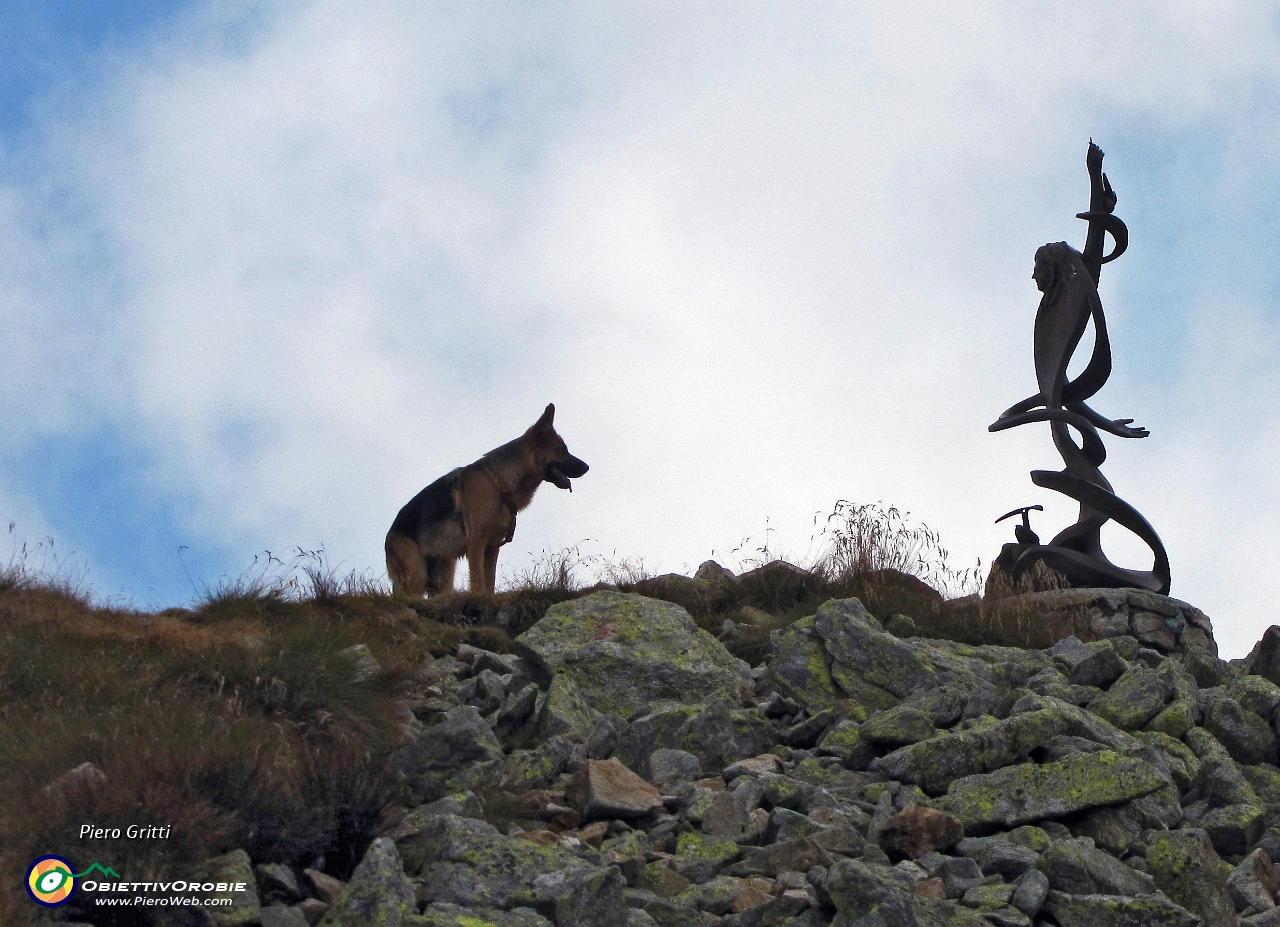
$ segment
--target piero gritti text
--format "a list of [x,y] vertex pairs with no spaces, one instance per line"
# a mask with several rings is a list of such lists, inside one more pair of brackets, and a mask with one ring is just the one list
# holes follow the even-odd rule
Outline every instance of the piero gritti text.
[[85,824],[80,827],[79,834],[79,839],[120,839],[157,840],[170,838],[172,826],[147,825],[130,825],[125,828],[113,827],[98,827],[91,824]]

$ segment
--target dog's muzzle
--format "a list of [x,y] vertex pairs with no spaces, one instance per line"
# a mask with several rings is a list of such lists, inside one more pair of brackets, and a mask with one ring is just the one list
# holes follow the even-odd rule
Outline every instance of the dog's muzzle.
[[544,476],[544,480],[552,483],[559,488],[572,491],[571,479],[580,478],[589,470],[589,466],[583,461],[575,457],[570,456],[568,460],[555,462],[547,466]]

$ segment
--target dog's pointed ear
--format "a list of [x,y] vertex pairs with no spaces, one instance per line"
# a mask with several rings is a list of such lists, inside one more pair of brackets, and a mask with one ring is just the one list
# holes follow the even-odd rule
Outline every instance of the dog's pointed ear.
[[535,429],[547,431],[552,429],[555,410],[554,404],[548,404],[542,415],[534,426]]

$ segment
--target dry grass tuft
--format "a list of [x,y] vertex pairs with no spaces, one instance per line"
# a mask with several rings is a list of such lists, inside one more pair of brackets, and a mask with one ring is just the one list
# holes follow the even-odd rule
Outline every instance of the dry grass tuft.
[[[336,876],[348,872],[373,836],[392,791],[379,772],[403,735],[404,702],[425,657],[440,640],[439,629],[385,596],[324,595],[309,601],[253,579],[225,585],[189,611],[175,608],[154,616],[94,606],[85,598],[29,572],[0,591],[0,833],[0,923],[25,924],[32,910],[21,887],[24,865],[41,853],[58,853],[80,866],[98,860],[132,879],[148,876],[189,877],[201,861],[239,845],[256,860],[306,865],[323,855]],[[143,823],[173,826],[170,838],[162,842],[121,840],[86,842],[77,833],[84,822],[104,827]],[[105,782],[55,785],[64,774],[88,761],[105,774]],[[350,646],[366,644],[384,672],[362,679]]]

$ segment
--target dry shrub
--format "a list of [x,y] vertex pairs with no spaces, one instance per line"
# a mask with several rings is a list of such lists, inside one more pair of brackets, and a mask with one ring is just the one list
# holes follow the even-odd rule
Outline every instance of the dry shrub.
[[957,569],[949,564],[949,553],[941,544],[940,536],[926,525],[911,523],[907,514],[883,503],[859,504],[840,499],[823,527],[822,536],[826,538],[826,549],[812,568],[834,586],[876,585],[877,578],[902,574],[912,577],[939,596],[959,597],[977,590],[981,581],[980,563],[971,569]]
[[[81,866],[98,860],[132,879],[151,875],[190,876],[202,860],[240,845],[255,859],[308,865],[321,854],[334,874],[346,875],[372,838],[391,792],[380,772],[403,734],[401,705],[409,674],[416,671],[428,645],[414,630],[420,619],[389,601],[326,598],[324,605],[283,601],[266,587],[242,587],[202,612],[146,616],[95,607],[61,589],[26,580],[0,593],[0,830],[7,838],[0,850],[0,923],[22,923],[32,908],[20,886],[23,867],[40,853],[59,853]],[[150,822],[174,828],[165,841],[112,840],[93,846],[78,838],[83,823],[107,827]],[[66,771],[90,761],[107,776],[105,786],[89,783],[49,789]],[[367,680],[356,679],[356,657],[344,649],[365,642],[385,671]]]

